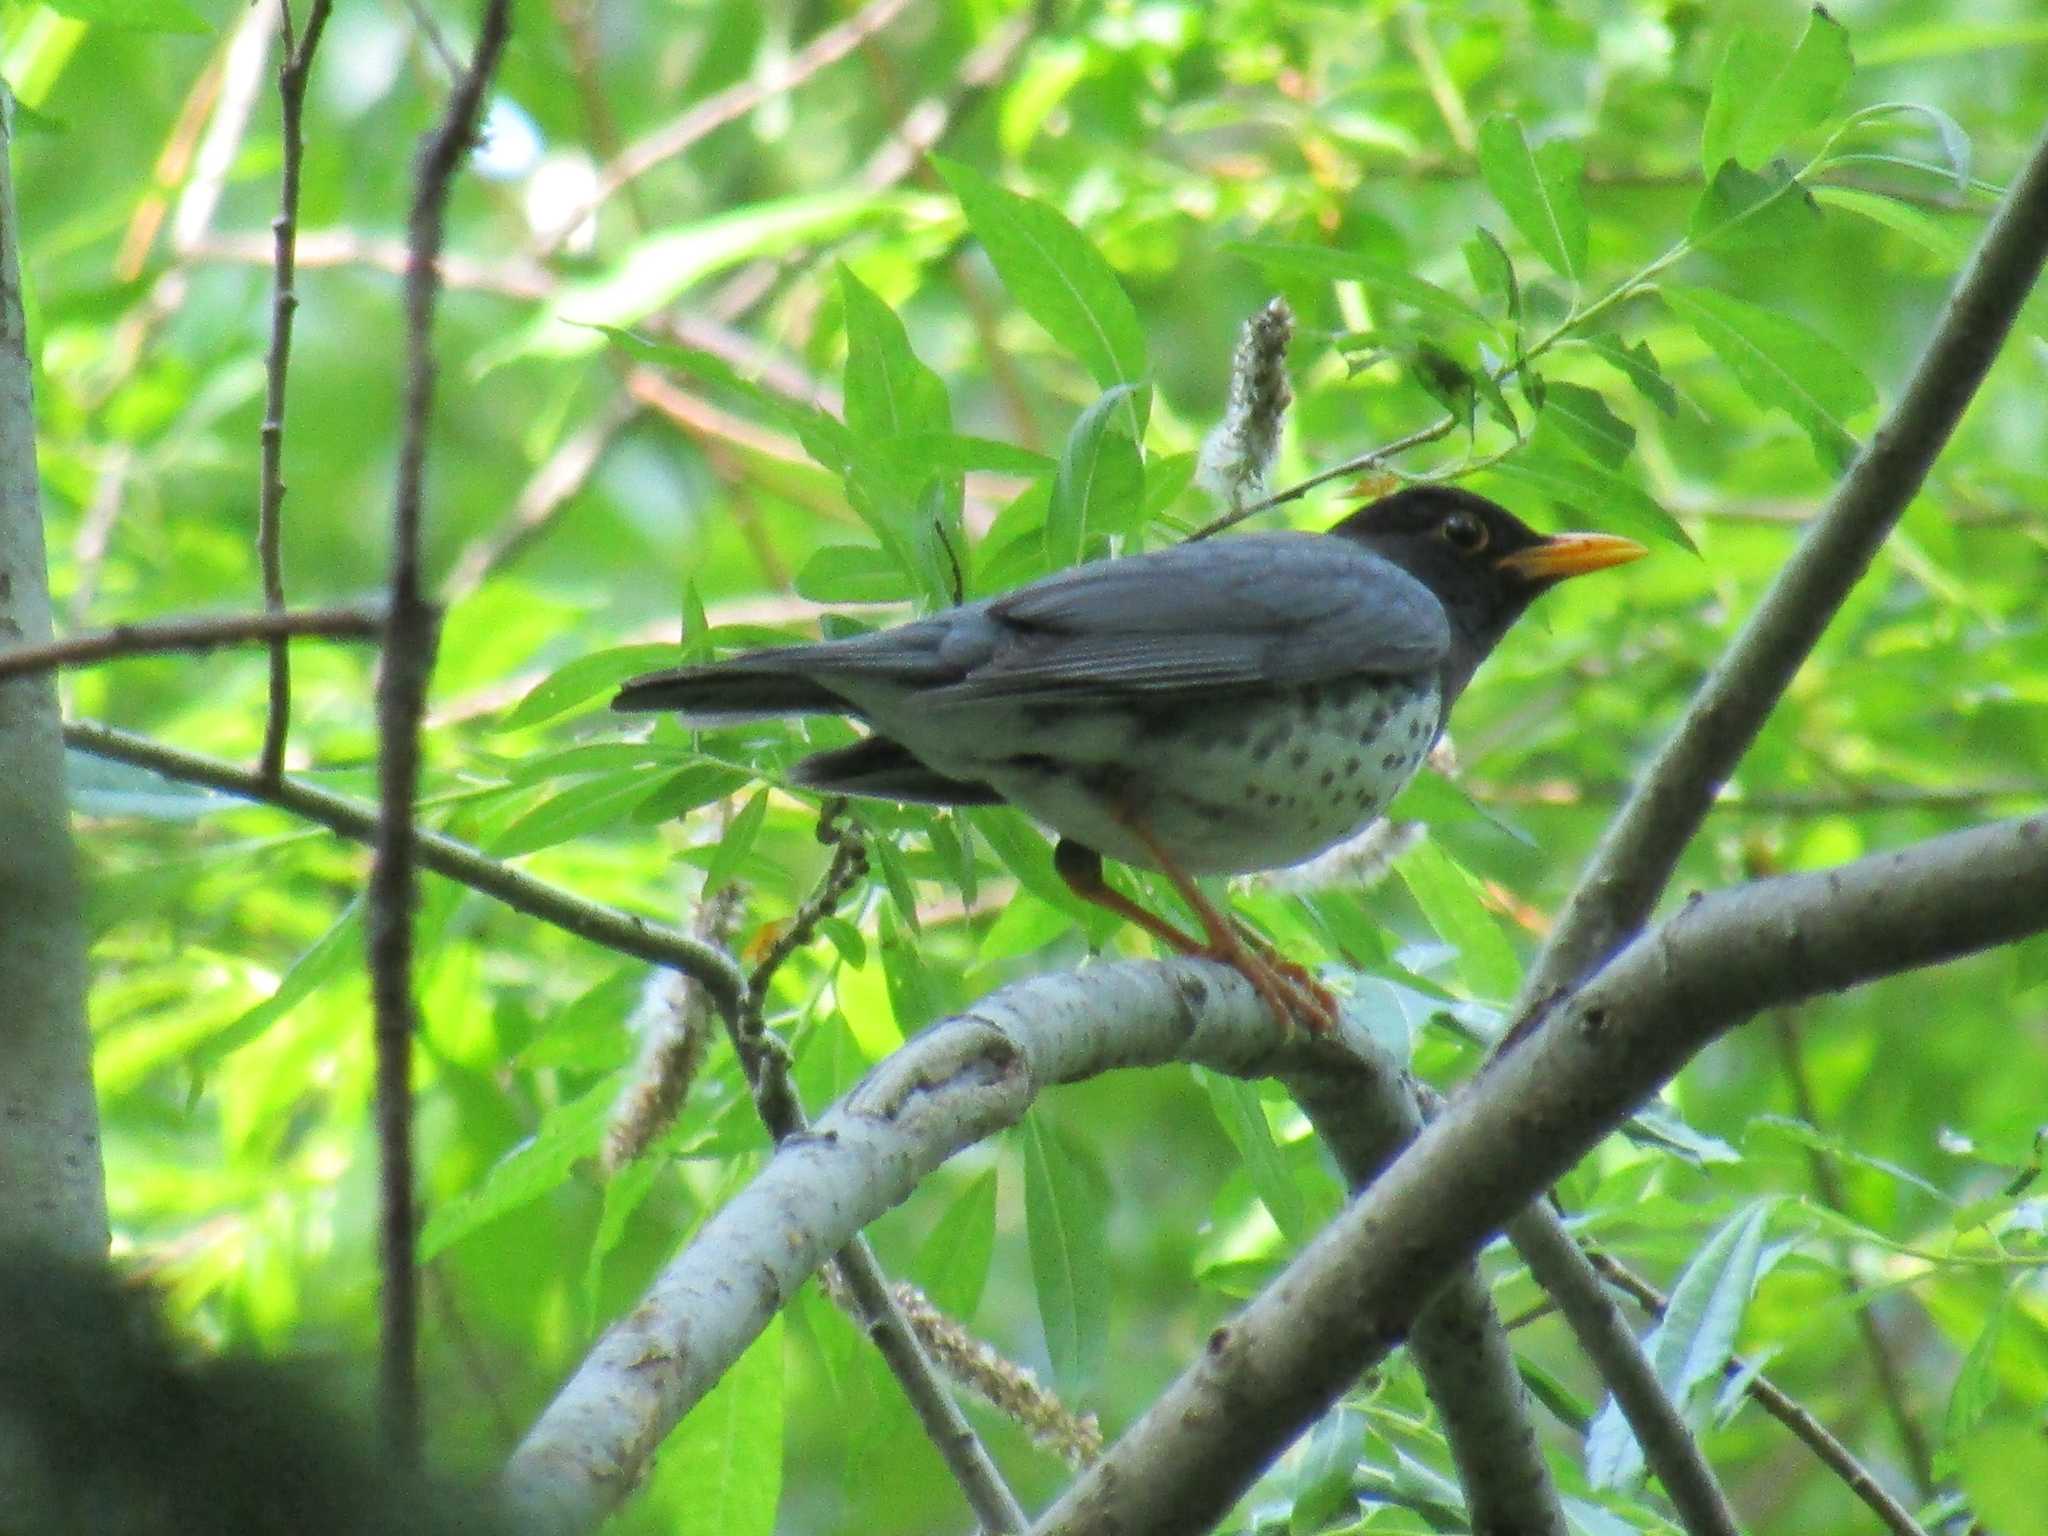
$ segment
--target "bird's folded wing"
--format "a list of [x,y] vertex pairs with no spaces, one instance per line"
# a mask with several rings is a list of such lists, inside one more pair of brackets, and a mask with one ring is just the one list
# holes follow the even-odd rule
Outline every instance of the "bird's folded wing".
[[1257,683],[1306,683],[1362,674],[1417,671],[1437,665],[1449,652],[1450,630],[1437,598],[1406,572],[1348,541],[1321,535],[1273,534],[1191,545],[1075,568],[988,604],[997,642],[957,683],[924,693],[933,705],[1045,694],[1073,700],[1094,693],[1216,688]]

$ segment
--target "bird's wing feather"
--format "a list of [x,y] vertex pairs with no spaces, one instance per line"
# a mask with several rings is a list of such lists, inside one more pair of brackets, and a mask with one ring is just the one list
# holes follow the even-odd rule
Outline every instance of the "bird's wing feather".
[[1450,651],[1449,625],[1435,596],[1406,572],[1348,540],[1321,535],[1268,534],[1173,548],[1060,573],[986,605],[998,639],[988,655],[955,683],[924,695],[935,704],[1021,697],[1048,691],[1070,699],[1084,694],[1210,688],[1265,682],[1303,683],[1362,673],[1417,670],[1439,663]]

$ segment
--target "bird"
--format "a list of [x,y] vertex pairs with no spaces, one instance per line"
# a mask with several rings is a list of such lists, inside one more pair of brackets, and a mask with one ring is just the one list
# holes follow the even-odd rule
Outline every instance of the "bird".
[[[1076,894],[1119,915],[1179,952],[1218,960],[1241,972],[1285,1027],[1297,1016],[1317,1035],[1336,1027],[1338,1004],[1325,986],[1208,901],[1193,877],[1266,871],[1302,862],[1360,831],[1383,811],[1423,762],[1475,671],[1536,597],[1564,579],[1632,561],[1649,552],[1636,541],[1595,531],[1541,535],[1492,500],[1452,485],[1416,484],[1369,503],[1322,532],[1275,531],[1188,542],[1063,570],[1004,593],[889,628],[840,639],[768,648],[630,679],[611,701],[616,711],[677,711],[692,725],[789,715],[844,715],[867,728],[858,743],[803,758],[790,772],[794,785],[826,793],[947,806],[1013,804],[1058,834],[1054,866]],[[1202,927],[1196,937],[1107,884],[1103,858],[1162,872]]]

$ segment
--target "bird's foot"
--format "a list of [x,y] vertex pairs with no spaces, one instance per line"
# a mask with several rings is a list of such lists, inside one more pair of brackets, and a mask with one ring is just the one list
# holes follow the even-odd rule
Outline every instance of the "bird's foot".
[[1212,945],[1201,953],[1238,971],[1265,1002],[1283,1029],[1291,1032],[1297,1018],[1313,1036],[1328,1036],[1336,1030],[1339,1015],[1337,998],[1303,966],[1280,955],[1263,941],[1240,933],[1233,933],[1229,944]]

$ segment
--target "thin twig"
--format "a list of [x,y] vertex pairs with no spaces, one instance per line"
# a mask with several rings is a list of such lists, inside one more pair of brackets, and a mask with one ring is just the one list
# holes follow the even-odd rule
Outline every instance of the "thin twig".
[[[720,1012],[737,1012],[746,989],[746,976],[722,950],[662,924],[586,899],[490,857],[470,845],[432,830],[416,831],[416,853],[421,867],[498,900],[516,911],[619,954],[683,971],[706,986]],[[273,784],[262,781],[253,771],[96,722],[72,720],[63,727],[67,746],[90,755],[148,770],[174,781],[204,786],[250,802],[268,805],[305,819],[356,843],[374,842],[379,820],[375,807],[288,776]]]
[[1827,625],[1874,558],[1980,385],[2048,256],[2048,135],[2043,136],[1987,228],[1895,406],[1866,442],[1821,515],[1807,530],[1791,559],[1713,670],[1609,827],[1524,982],[1513,1040],[1545,1003],[1591,971],[1645,920],[1716,796]]
[[0,679],[52,669],[148,655],[199,652],[251,642],[280,643],[293,638],[374,639],[383,631],[383,613],[372,609],[333,608],[166,620],[118,625],[100,631],[72,636],[43,645],[0,650]]
[[[1896,1536],[1929,1536],[1913,1515],[1884,1489],[1870,1470],[1798,1401],[1737,1356],[1731,1356],[1722,1369],[1726,1380],[1743,1379],[1745,1392],[1811,1450]],[[1665,1314],[1666,1298],[1614,1256],[1589,1245],[1585,1250],[1587,1258],[1607,1281],[1629,1294],[1648,1312],[1659,1319]]]
[[[1836,1241],[1836,1273],[1846,1296],[1859,1303],[1852,1309],[1855,1322],[1878,1385],[1879,1393],[1898,1437],[1917,1497],[1925,1501],[1934,1490],[1933,1458],[1925,1433],[1908,1404],[1906,1382],[1862,1285],[1851,1267],[1848,1244]],[[1823,1126],[1805,1067],[1797,1015],[1788,1010],[1773,1017],[1772,1025],[1796,1115],[1818,1131]],[[1807,1146],[1806,1155],[1814,1187],[1822,1203],[1839,1214],[1849,1215],[1848,1195],[1833,1160],[1818,1147]]]
[[[918,1420],[962,1490],[985,1533],[1022,1532],[1028,1519],[984,1445],[942,1383],[865,1238],[856,1235],[833,1259],[853,1314],[900,1384]],[[788,1074],[789,1056],[780,1039],[767,1030],[761,1012],[768,987],[782,964],[814,934],[817,925],[864,875],[868,864],[858,829],[844,819],[845,801],[829,799],[821,810],[817,835],[835,851],[824,875],[749,978],[742,1008],[727,1018],[729,1034],[764,1125],[778,1144],[806,1133],[810,1125]]]
[[425,591],[420,552],[426,452],[436,367],[432,334],[446,203],[454,173],[473,145],[481,104],[509,31],[509,0],[486,0],[474,57],[455,83],[439,123],[421,144],[407,232],[411,254],[405,281],[406,363],[402,435],[395,495],[386,630],[377,695],[379,822],[367,888],[368,950],[375,1018],[377,1134],[382,1159],[381,1243],[383,1291],[380,1390],[383,1430],[388,1448],[402,1466],[418,1461],[417,1306],[411,1139],[410,1062],[417,1017],[412,992],[413,909],[416,893],[414,803],[421,770],[421,723],[437,639],[438,617]]
[[629,183],[688,150],[712,132],[751,113],[769,98],[800,86],[813,75],[846,56],[864,40],[887,26],[906,10],[911,0],[875,0],[840,24],[817,34],[773,71],[741,80],[691,106],[674,120],[635,141],[600,171],[596,193],[584,205],[566,210],[557,225],[538,242],[534,254],[543,259],[558,249],[563,238]]
[[[331,0],[313,0],[303,35],[295,37],[288,0],[277,0],[282,20],[282,50],[277,79],[281,111],[282,168],[279,212],[273,222],[274,260],[270,340],[265,362],[266,386],[264,415],[259,431],[261,470],[257,545],[266,611],[279,614],[285,606],[280,515],[286,490],[282,470],[285,407],[293,322],[297,304],[294,263],[304,146],[303,111],[310,66],[331,11]],[[271,780],[282,774],[290,711],[289,645],[280,635],[270,645],[267,710],[258,771]]]

